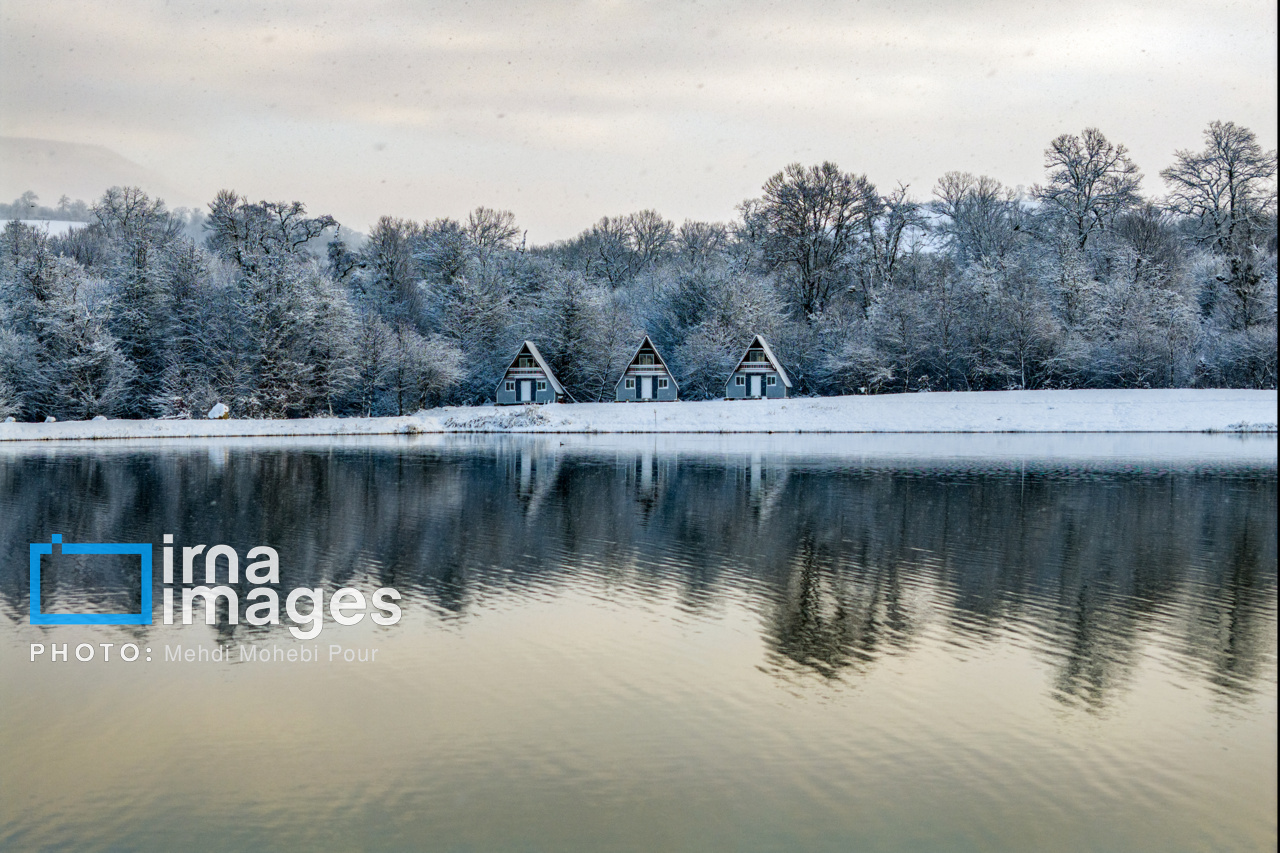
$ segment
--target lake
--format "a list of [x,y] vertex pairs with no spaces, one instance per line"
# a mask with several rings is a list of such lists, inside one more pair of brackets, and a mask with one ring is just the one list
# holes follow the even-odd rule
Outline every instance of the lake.
[[[1277,473],[1275,436],[480,436],[0,445],[0,849],[106,849],[1136,851],[1275,850],[1277,843]],[[318,638],[298,641],[284,625],[252,625],[221,607],[212,624],[162,624],[160,555],[165,533],[176,545],[272,546],[279,553],[280,589],[397,589],[403,616],[394,625],[326,623]],[[28,548],[59,533],[69,542],[153,543],[152,625],[31,626]],[[142,601],[136,558],[49,555],[42,570],[41,603],[51,613],[126,613]],[[110,660],[55,660],[31,647],[115,643]],[[249,648],[314,653],[308,661],[241,660]],[[151,650],[152,661],[119,659],[126,643]],[[175,646],[220,660],[166,660]]]

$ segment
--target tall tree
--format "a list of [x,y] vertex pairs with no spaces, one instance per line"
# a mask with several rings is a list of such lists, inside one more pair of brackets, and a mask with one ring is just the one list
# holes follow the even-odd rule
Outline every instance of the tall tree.
[[515,248],[515,239],[521,233],[512,212],[505,210],[497,210],[481,206],[469,213],[465,230],[473,245],[483,252],[489,252]]
[[1226,288],[1223,301],[1229,308],[1232,326],[1247,332],[1256,324],[1274,320],[1274,259],[1269,273],[1264,268],[1264,246],[1268,239],[1275,245],[1277,152],[1263,150],[1252,131],[1229,122],[1213,121],[1204,132],[1206,146],[1202,152],[1178,151],[1174,164],[1160,173],[1170,187],[1169,207],[1196,222],[1198,236],[1222,258],[1226,272],[1216,278]]
[[163,255],[171,249],[182,233],[183,222],[171,216],[162,200],[151,198],[138,187],[111,187],[92,208],[107,243],[105,271],[114,288],[112,325],[124,355],[136,368],[128,395],[128,410],[137,415],[156,415],[154,401],[165,365],[166,331],[168,313],[169,287]]
[[412,221],[383,216],[375,224],[359,254],[359,261],[363,274],[357,278],[357,286],[365,292],[384,315],[401,320],[416,319],[419,310],[420,294],[417,286],[420,276],[414,254],[419,249],[423,233],[422,228]]
[[954,171],[944,174],[934,188],[935,199],[930,208],[942,217],[938,228],[947,239],[958,264],[965,265],[974,262],[998,262],[1014,248],[1016,237],[1022,227],[1020,207],[1016,195],[994,178]]
[[675,242],[675,226],[655,210],[646,209],[629,215],[627,221],[631,247],[636,257],[636,265],[638,269],[651,268],[665,258]]
[[1171,189],[1168,202],[1172,209],[1197,221],[1202,227],[1201,236],[1212,243],[1219,252],[1225,255],[1236,254],[1253,240],[1268,216],[1275,217],[1277,152],[1263,150],[1252,131],[1230,122],[1212,121],[1204,132],[1205,147],[1201,152],[1176,151],[1175,163],[1160,173]]
[[250,202],[231,190],[221,190],[209,205],[210,213],[204,225],[208,233],[207,244],[210,249],[247,269],[256,269],[264,264],[299,252],[306,244],[338,224],[332,216],[309,217],[302,202]]
[[1036,194],[1072,235],[1079,249],[1084,250],[1093,234],[1106,228],[1114,216],[1140,203],[1138,191],[1142,176],[1137,166],[1132,162],[1124,145],[1112,143],[1096,128],[1086,128],[1080,136],[1064,134],[1054,139],[1045,153],[1045,167],[1049,172],[1047,185],[1036,187]]
[[417,249],[414,254],[429,285],[434,288],[453,288],[466,276],[475,258],[475,248],[465,228],[455,220],[444,217],[423,226]]
[[720,223],[710,223],[687,220],[680,227],[675,238],[676,251],[685,263],[694,267],[703,267],[728,250],[730,239],[727,227]]
[[880,286],[892,282],[898,262],[906,251],[911,235],[920,235],[925,225],[925,220],[921,214],[920,205],[908,196],[908,186],[900,184],[891,193],[878,199],[876,215],[864,219],[865,235],[865,256],[870,262],[867,266],[871,272],[863,291],[870,293]]
[[786,270],[792,278],[794,307],[802,317],[810,318],[823,308],[846,279],[858,235],[865,233],[880,209],[880,199],[867,177],[843,172],[830,161],[807,168],[796,162],[769,178],[763,186],[763,200],[758,209],[765,229],[765,261],[769,268]]

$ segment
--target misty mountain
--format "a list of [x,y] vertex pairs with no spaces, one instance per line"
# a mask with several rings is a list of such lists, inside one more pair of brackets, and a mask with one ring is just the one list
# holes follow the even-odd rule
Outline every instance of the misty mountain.
[[141,186],[150,194],[163,199],[171,206],[203,206],[196,196],[177,187],[165,177],[102,146],[89,144],[15,137],[0,137],[0,199],[11,200],[29,190],[36,192],[42,204],[54,205],[62,194],[74,199],[95,200],[110,186]]

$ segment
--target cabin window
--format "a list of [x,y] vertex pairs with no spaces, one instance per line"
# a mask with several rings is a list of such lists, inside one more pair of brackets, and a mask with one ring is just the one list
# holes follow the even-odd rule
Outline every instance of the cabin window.
[[514,392],[515,388],[515,383],[512,379],[505,382],[505,390],[508,392]]
[[735,376],[735,385],[740,387],[745,385],[745,376],[740,374]]
[[639,354],[638,360],[638,364],[644,366],[651,366],[655,364],[654,355],[647,353]]
[[775,386],[777,377],[772,375],[767,377],[766,384],[769,386]]
[[667,389],[669,384],[667,378],[658,378],[658,389]]
[[543,391],[547,390],[547,385],[546,381],[537,381],[537,391]]
[[533,358],[528,356],[521,356],[518,361],[518,366],[521,368],[531,368],[535,366]]
[[625,381],[625,388],[632,391],[635,387],[635,378],[627,378]]
[[753,350],[748,354],[747,361],[750,362],[765,362],[766,360],[763,350]]

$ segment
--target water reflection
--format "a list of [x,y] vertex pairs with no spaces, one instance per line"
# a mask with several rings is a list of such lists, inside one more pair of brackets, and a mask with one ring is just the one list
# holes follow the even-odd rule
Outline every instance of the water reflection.
[[[1247,696],[1274,660],[1276,609],[1276,468],[1272,465],[1143,469],[1139,466],[959,469],[904,463],[886,466],[770,453],[679,454],[638,443],[613,450],[566,447],[554,437],[513,440],[463,440],[439,448],[372,442],[366,446],[284,450],[266,446],[205,449],[32,451],[0,460],[0,553],[25,554],[27,543],[60,531],[73,541],[152,541],[171,531],[179,544],[229,543],[243,552],[260,542],[276,546],[282,557],[282,586],[393,586],[405,593],[407,618],[461,620],[489,608],[586,589],[599,596],[676,597],[688,618],[711,618],[724,600],[749,601],[758,614],[766,669],[787,680],[849,681],[891,655],[907,655],[926,632],[942,633],[957,654],[1003,641],[1034,649],[1052,668],[1051,696],[1068,706],[1101,711],[1127,688],[1146,642],[1168,642],[1174,660],[1225,696]],[[46,575],[46,598],[105,610],[130,597],[126,572],[82,567]],[[24,561],[9,560],[0,576],[0,606],[9,620],[24,623],[29,601]],[[215,629],[225,644],[282,630],[231,623],[224,610]]]
[[903,575],[896,563],[842,567],[839,552],[807,535],[802,537],[771,616],[769,636],[773,650],[783,658],[828,678],[837,678],[846,667],[865,668],[889,651],[905,651],[922,623],[906,600]]

